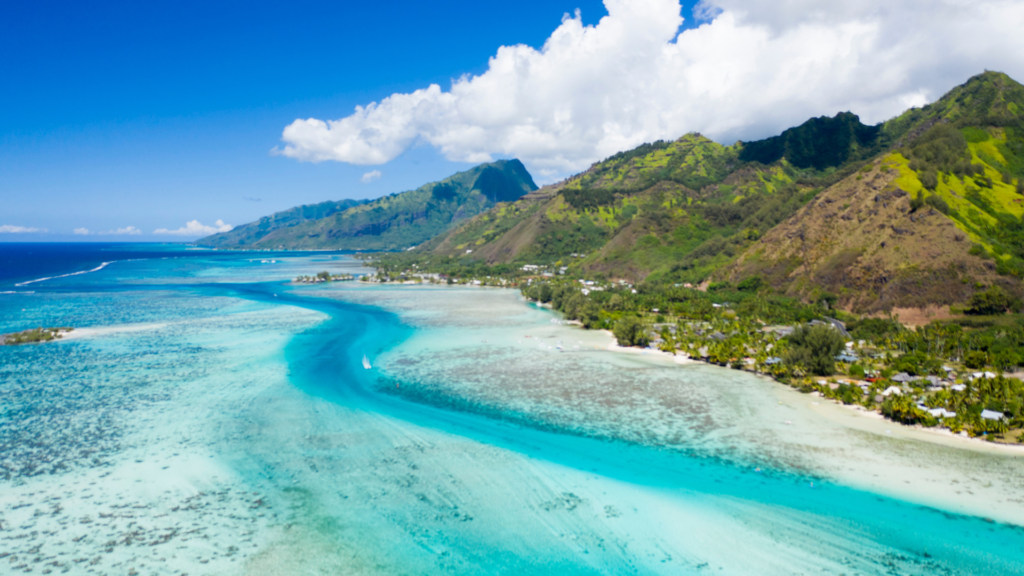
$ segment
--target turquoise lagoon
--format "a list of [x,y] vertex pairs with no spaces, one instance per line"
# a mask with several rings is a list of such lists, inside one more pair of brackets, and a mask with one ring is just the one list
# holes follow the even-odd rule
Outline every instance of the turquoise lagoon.
[[97,246],[74,253],[4,245],[0,293],[0,333],[42,325],[75,325],[80,336],[52,344],[0,348],[0,572],[100,574],[494,574],[1024,574],[1024,463],[1019,455],[949,438],[929,438],[823,403],[752,375],[701,365],[678,365],[660,356],[609,353],[607,336],[565,326],[551,312],[528,305],[514,291],[350,283],[291,287],[286,279],[323,270],[361,272],[360,264],[339,253],[236,254],[167,247]]

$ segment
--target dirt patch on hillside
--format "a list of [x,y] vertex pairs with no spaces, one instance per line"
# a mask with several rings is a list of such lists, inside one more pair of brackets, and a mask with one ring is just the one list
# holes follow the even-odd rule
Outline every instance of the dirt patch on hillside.
[[908,327],[913,328],[926,325],[933,321],[940,320],[948,320],[960,317],[951,312],[949,306],[928,306],[924,308],[893,308],[892,311],[893,316],[898,318],[899,322]]
[[752,274],[760,274],[776,289],[798,298],[815,298],[822,291],[836,295],[841,306],[864,314],[885,314],[894,309],[926,311],[921,314],[905,312],[912,322],[943,317],[937,310],[948,309],[948,305],[968,301],[979,283],[986,285],[998,281],[994,264],[970,253],[971,242],[949,217],[931,207],[913,208],[910,195],[895,182],[899,172],[876,161],[819,194],[790,218],[771,230],[721,275],[735,283]]

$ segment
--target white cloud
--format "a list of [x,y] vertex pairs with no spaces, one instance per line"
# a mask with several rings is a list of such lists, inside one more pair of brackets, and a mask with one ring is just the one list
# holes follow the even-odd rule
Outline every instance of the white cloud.
[[892,117],[910,105],[934,100],[953,86],[986,69],[1003,71],[1024,81],[1024,4],[1018,0],[868,0],[840,3],[811,0],[703,0],[696,13],[705,19],[699,27],[678,33],[683,20],[677,0],[605,0],[609,14],[593,26],[584,26],[579,16],[564,18],[539,51],[524,45],[499,47],[483,74],[455,79],[447,92],[435,84],[408,94],[399,93],[355,109],[354,113],[339,120],[298,119],[283,130],[281,154],[304,161],[332,160],[364,165],[385,164],[420,140],[436,147],[450,160],[479,162],[506,155],[519,157],[544,178],[581,170],[594,161],[647,141],[674,138],[694,130],[723,142],[766,137],[815,116],[851,110],[871,124]]
[[360,180],[363,184],[369,183],[381,178],[382,174],[379,170],[375,170],[363,174]]
[[[100,235],[141,235],[143,231],[133,226],[128,226],[124,228],[120,228],[103,232],[97,233]],[[76,229],[76,235],[78,232]]]
[[204,236],[222,232],[230,231],[234,226],[224,223],[223,220],[218,219],[213,226],[202,225],[198,220],[194,220],[187,222],[185,226],[181,228],[173,230],[161,228],[154,231],[154,234],[162,234],[188,236]]
[[84,228],[78,228],[74,229],[73,233],[76,235],[89,235],[90,231],[86,228],[82,227]]
[[10,225],[0,225],[0,233],[42,233],[47,232],[47,229],[35,228],[18,226]]

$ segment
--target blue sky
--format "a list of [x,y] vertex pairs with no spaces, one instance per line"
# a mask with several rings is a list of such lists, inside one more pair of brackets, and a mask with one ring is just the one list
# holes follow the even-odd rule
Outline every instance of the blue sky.
[[[435,82],[447,87],[454,76],[482,72],[498,44],[541,44],[566,13],[581,7],[586,22],[596,22],[605,12],[600,1],[525,0],[513,3],[436,2],[66,2],[7,2],[0,11],[0,46],[5,89],[0,92],[0,225],[48,229],[50,239],[83,227],[95,233],[135,227],[144,234],[68,239],[149,240],[152,229],[182,227],[187,221],[244,223],[274,211],[330,199],[372,197],[415,187],[472,165],[447,161],[429,147],[416,147],[385,167],[356,166],[340,163],[303,163],[267,153],[279,143],[282,128],[296,118],[345,115],[360,104]],[[378,169],[383,177],[367,185],[360,182],[362,174]],[[28,240],[31,235],[0,235],[7,240]]]
[[[514,3],[432,2],[94,2],[6,2],[0,8],[0,111],[0,240],[185,240],[199,235],[153,235],[155,229],[177,230],[196,220],[204,226],[237,225],[292,206],[344,198],[367,198],[417,187],[489,158],[520,156],[539,182],[555,181],[621,149],[697,130],[722,142],[765,137],[813,116],[852,110],[873,123],[929,101],[987,67],[1024,79],[1024,13],[1019,4],[984,0],[966,7],[952,0],[934,0],[923,12],[920,0],[874,0],[833,6],[809,0],[703,0],[695,20],[692,4],[668,0],[523,0]],[[366,184],[360,181],[373,170],[382,176]]]

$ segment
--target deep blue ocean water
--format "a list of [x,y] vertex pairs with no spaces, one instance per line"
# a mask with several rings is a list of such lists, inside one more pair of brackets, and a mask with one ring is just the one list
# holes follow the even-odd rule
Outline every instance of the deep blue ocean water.
[[[88,271],[97,268],[105,262],[113,262],[137,259],[160,258],[170,255],[177,257],[189,257],[189,253],[182,250],[181,245],[161,245],[110,243],[14,243],[0,242],[0,283],[9,288],[14,284],[43,278]],[[211,254],[202,254],[203,257],[209,258]]]
[[[363,356],[376,360],[417,332],[398,312],[286,285],[287,278],[327,267],[360,271],[344,254],[237,253],[194,250],[172,245],[0,244],[0,333],[47,324],[121,330],[57,344],[0,348],[0,526],[17,538],[0,539],[0,566],[54,565],[87,573],[75,554],[114,574],[140,564],[153,573],[201,572],[212,566],[225,573],[312,573],[350,570],[371,573],[741,573],[1024,574],[1024,530],[1014,525],[954,513],[836,484],[794,468],[756,469],[735,458],[596,437],[555,424],[542,413],[512,422],[440,393],[403,394],[385,369],[362,369]],[[142,511],[179,497],[188,503],[126,524],[116,502],[135,500]],[[180,557],[131,546],[130,525],[138,523],[136,540],[178,542]],[[81,507],[74,521],[112,534],[83,540],[59,510]],[[160,519],[168,516],[208,531],[201,542]],[[216,506],[195,504],[216,493]],[[161,485],[161,493],[147,495],[147,484]]]

